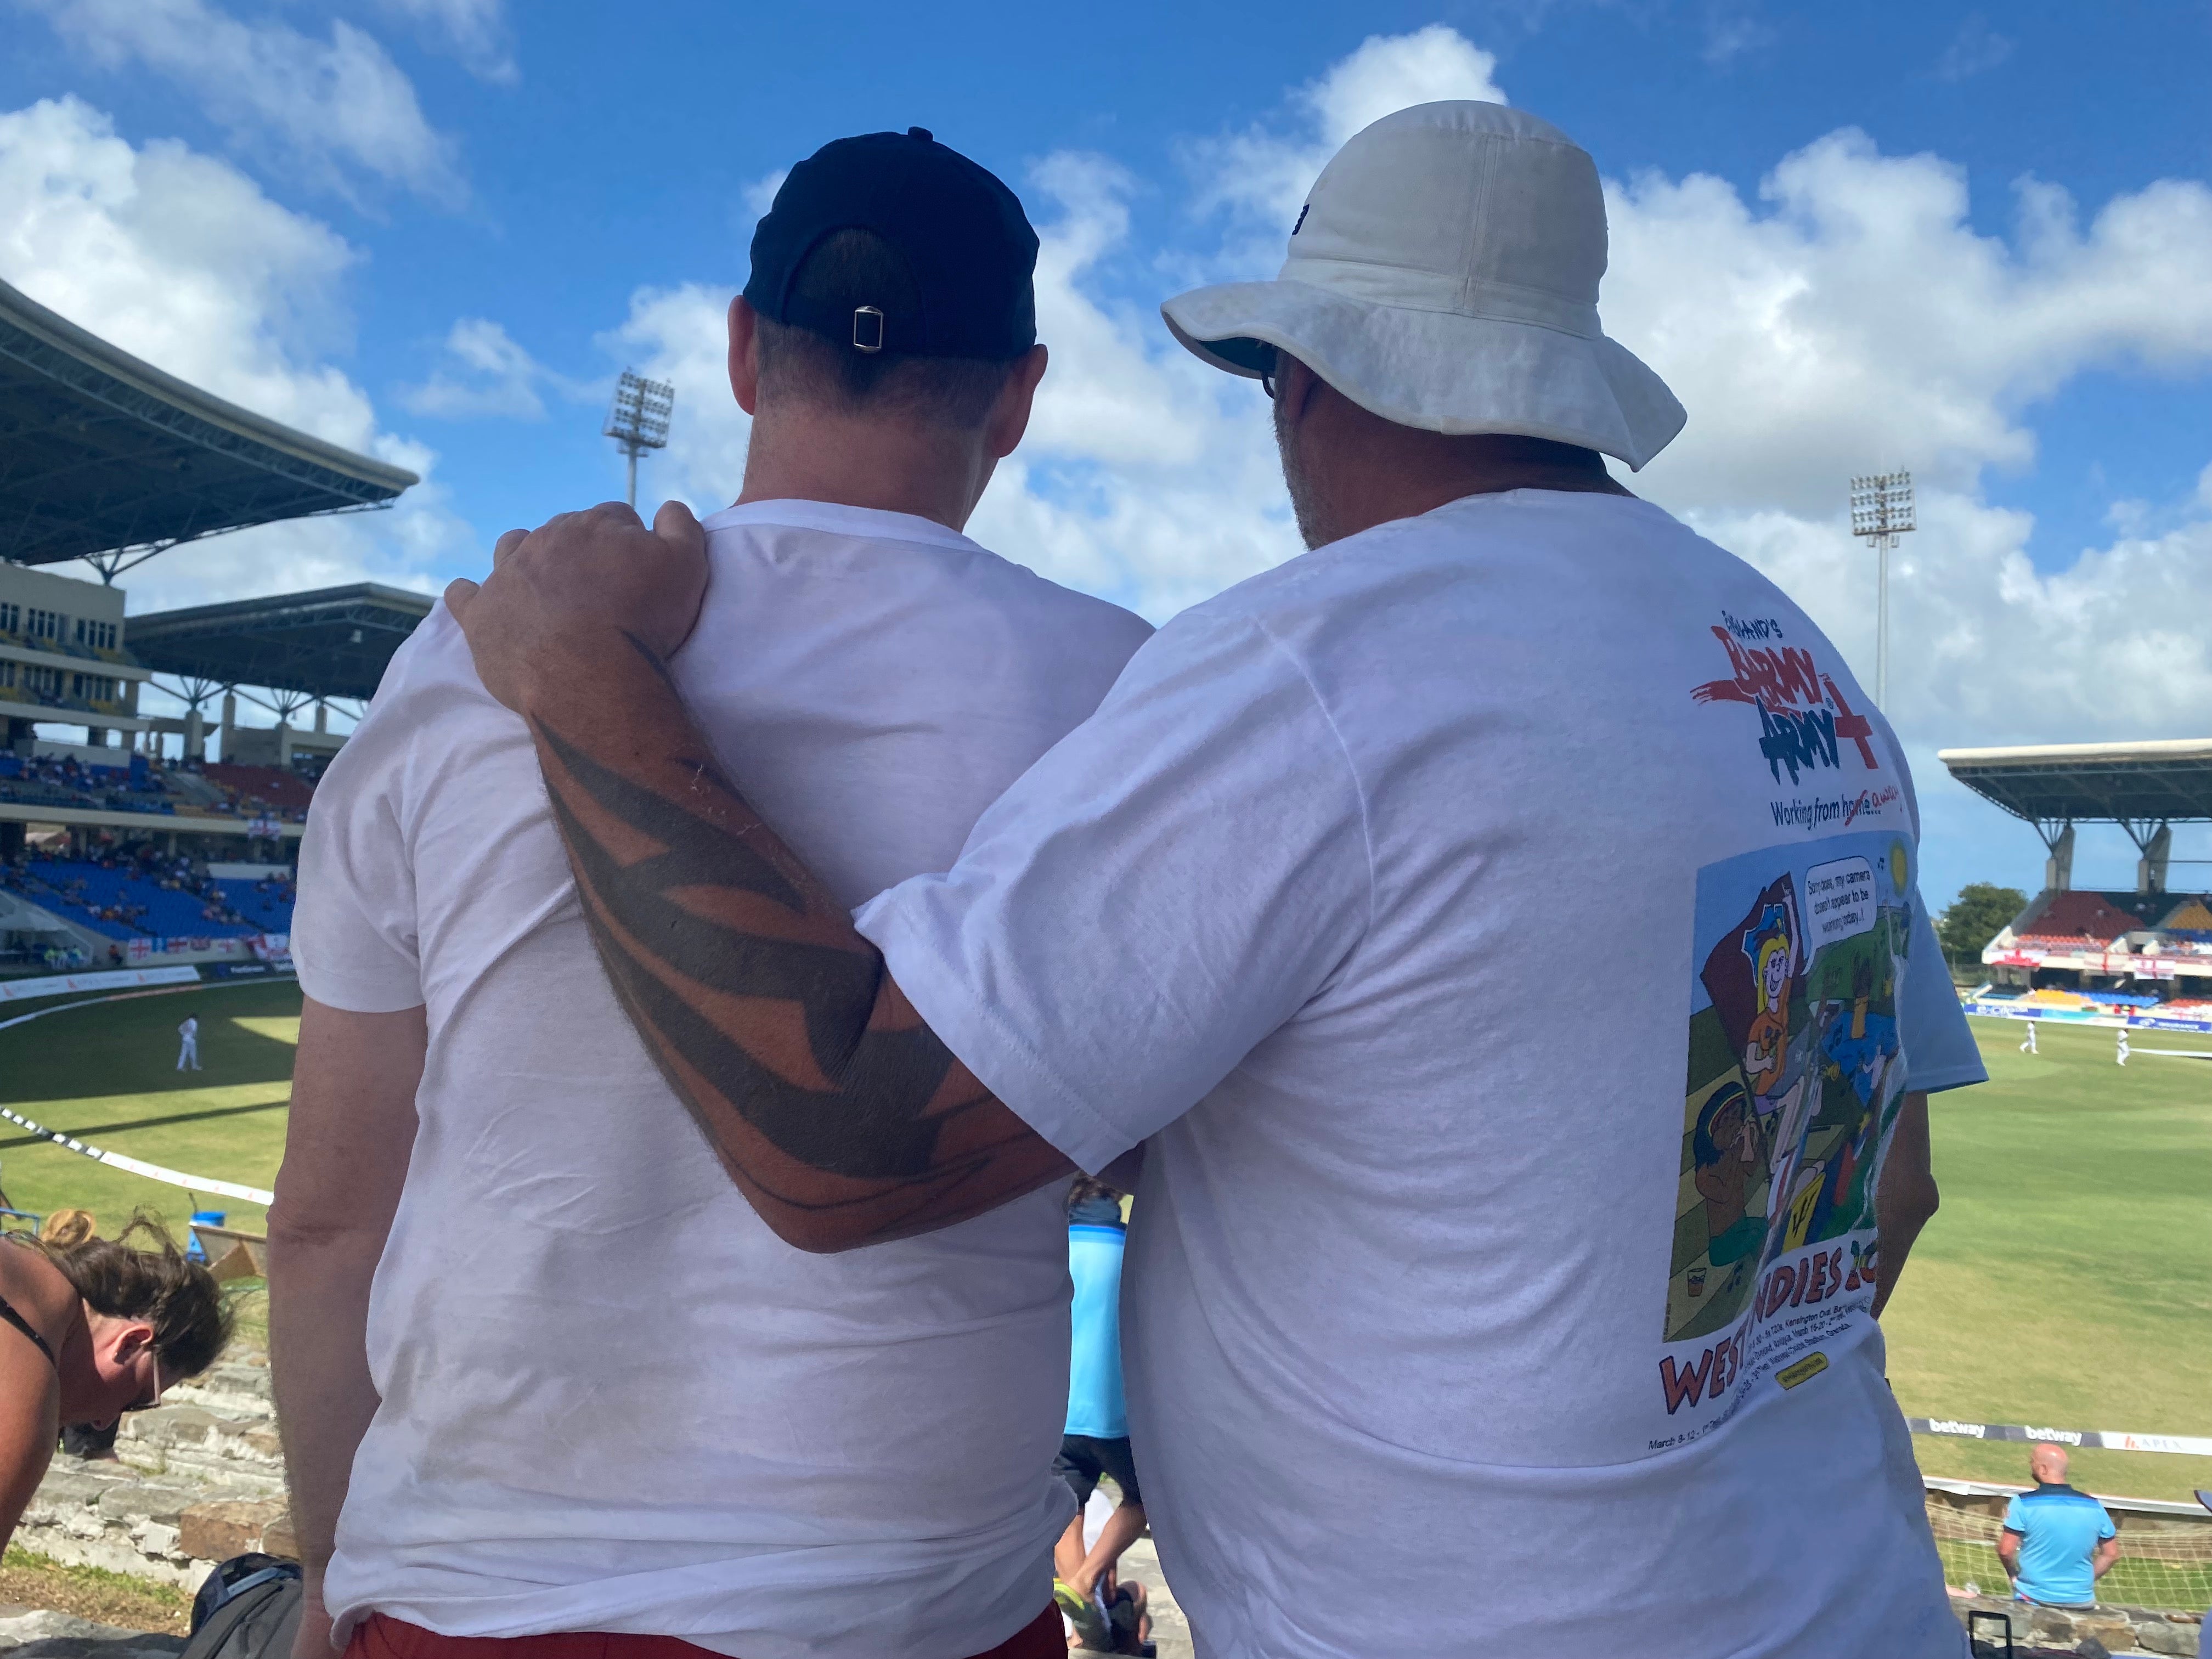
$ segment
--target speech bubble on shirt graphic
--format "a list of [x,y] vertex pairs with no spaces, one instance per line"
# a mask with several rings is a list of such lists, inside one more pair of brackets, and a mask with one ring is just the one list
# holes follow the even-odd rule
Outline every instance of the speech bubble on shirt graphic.
[[1816,949],[1873,929],[1880,907],[1875,872],[1865,857],[1850,857],[1811,867],[1805,882],[1807,921]]

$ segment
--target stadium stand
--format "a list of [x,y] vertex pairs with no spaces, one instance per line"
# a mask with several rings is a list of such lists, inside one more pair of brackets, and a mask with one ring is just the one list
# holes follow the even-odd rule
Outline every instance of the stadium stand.
[[[432,608],[429,596],[365,584],[129,615],[118,574],[173,546],[253,525],[387,507],[419,480],[412,471],[340,448],[210,395],[100,340],[0,281],[0,426],[10,445],[0,472],[0,865],[21,890],[40,890],[36,910],[0,936],[0,968],[25,955],[80,951],[98,940],[204,939],[289,931],[289,897],[212,875],[207,862],[277,858],[300,835],[315,774],[344,740],[327,726],[331,699],[368,699],[392,653]],[[159,856],[191,861],[192,893],[150,884],[135,872],[159,842]],[[140,710],[148,690],[177,699],[182,715]],[[271,727],[236,723],[240,701],[275,714]],[[217,706],[222,767],[203,769]],[[51,569],[82,559],[104,578],[89,583]],[[160,753],[167,739],[181,738],[179,763],[165,766]],[[76,944],[46,944],[65,917]],[[313,729],[295,728],[293,714],[313,707]]]
[[32,805],[58,805],[103,811],[174,814],[177,803],[163,769],[154,767],[144,756],[133,755],[124,766],[85,765],[72,758],[29,757],[0,751],[0,800]]
[[266,809],[289,821],[303,821],[312,796],[312,783],[296,774],[270,767],[211,763],[202,768],[202,775],[223,792],[232,810],[246,814]]
[[194,938],[224,939],[289,933],[294,896],[289,872],[260,879],[219,879],[195,872],[189,860],[165,860],[147,849],[147,856],[129,860],[67,860],[34,855],[22,863],[0,869],[0,885],[93,933],[122,944],[138,939]]
[[0,477],[0,557],[30,565],[89,559],[111,582],[120,570],[173,544],[251,525],[387,505],[419,480],[411,471],[349,452],[215,398],[82,330],[5,283],[0,283],[0,428],[9,433],[11,465]]
[[2088,940],[2104,947],[2143,925],[2142,920],[2101,893],[2088,891],[2065,891],[2048,895],[2039,908],[2033,904],[2014,925],[2015,940],[2022,943],[2044,940],[2070,946]]
[[[1940,750],[1939,758],[1958,781],[2035,829],[2047,849],[2044,889],[1981,952],[1991,981],[1986,991],[2057,990],[2077,994],[2075,1006],[2110,1017],[2131,1010],[2160,1013],[2184,1000],[2195,1003],[2212,991],[2212,898],[2168,890],[2175,824],[2212,823],[2212,738]],[[2121,827],[2140,852],[2134,891],[2077,890],[2071,885],[2076,824],[2106,822]]]

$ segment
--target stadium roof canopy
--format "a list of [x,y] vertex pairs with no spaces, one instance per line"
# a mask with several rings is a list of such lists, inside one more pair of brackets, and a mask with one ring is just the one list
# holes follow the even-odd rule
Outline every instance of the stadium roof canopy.
[[2112,821],[2125,824],[2212,821],[2212,738],[1941,750],[1938,757],[1955,778],[2008,812],[2038,823]]
[[217,398],[105,343],[0,281],[0,557],[29,565],[88,558],[107,576],[181,541],[280,520],[386,506],[419,479],[413,473],[322,441]]
[[228,602],[132,617],[127,621],[127,647],[145,667],[184,679],[262,687],[313,697],[369,698],[392,654],[434,607],[430,596],[373,584],[358,584],[291,595]]

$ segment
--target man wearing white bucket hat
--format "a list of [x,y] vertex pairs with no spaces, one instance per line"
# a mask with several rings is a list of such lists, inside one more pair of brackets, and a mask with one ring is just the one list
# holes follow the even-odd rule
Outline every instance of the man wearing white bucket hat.
[[[1493,105],[1444,102],[1399,112],[1352,138],[1316,184],[1278,281],[1200,290],[1164,308],[1191,350],[1266,383],[1307,554],[1176,617],[1139,650],[1102,706],[983,815],[952,871],[904,882],[848,916],[713,763],[659,665],[689,629],[702,577],[689,515],[666,507],[653,532],[609,507],[506,538],[495,576],[449,592],[488,686],[531,720],[604,958],[635,1023],[757,1210],[801,1249],[837,1249],[939,1226],[1144,1144],[1123,1320],[1129,1412],[1163,1562],[1209,1656],[1909,1656],[1961,1654],[1874,1317],[1929,1211],[1923,1095],[1983,1076],[1917,891],[1916,809],[1897,745],[1829,641],[1778,588],[1608,477],[1601,454],[1640,467],[1684,420],[1660,380],[1598,328],[1603,201],[1592,161],[1545,123]],[[1582,1036],[1571,1049],[1529,1038],[1531,981]]]

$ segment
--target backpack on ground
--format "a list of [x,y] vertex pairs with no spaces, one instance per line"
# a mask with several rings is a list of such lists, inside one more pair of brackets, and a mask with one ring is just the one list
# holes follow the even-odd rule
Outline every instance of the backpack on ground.
[[303,1607],[305,1582],[298,1562],[258,1553],[231,1558],[211,1571],[194,1599],[190,1640],[179,1659],[289,1659]]

